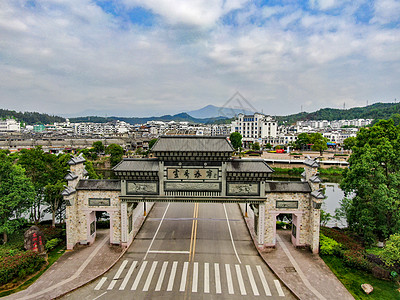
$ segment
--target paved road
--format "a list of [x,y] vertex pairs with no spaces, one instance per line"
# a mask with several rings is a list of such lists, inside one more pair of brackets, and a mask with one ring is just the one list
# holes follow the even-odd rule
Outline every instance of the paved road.
[[248,233],[237,204],[158,203],[154,207],[135,240],[122,258],[110,271],[92,283],[67,295],[62,299],[240,299],[244,298],[295,299],[268,268],[258,254]]

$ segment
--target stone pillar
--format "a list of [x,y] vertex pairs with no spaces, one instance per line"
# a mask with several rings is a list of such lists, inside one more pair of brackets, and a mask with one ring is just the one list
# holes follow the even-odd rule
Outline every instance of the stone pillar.
[[222,162],[221,173],[221,179],[222,183],[221,196],[226,196],[226,162]]
[[159,176],[159,194],[160,196],[164,196],[165,195],[164,188],[164,162],[160,160],[159,163],[158,178]]
[[[91,212],[86,213],[87,223],[86,229],[87,231],[87,235],[86,233],[87,238],[86,239],[86,243],[90,245],[94,243],[96,235],[96,216],[95,211],[91,211]],[[93,230],[95,231],[92,233],[90,232],[93,231]],[[94,226],[94,230],[93,227],[93,225]],[[84,244],[84,241],[83,242]]]
[[265,213],[265,204],[260,204],[259,207],[258,229],[257,231],[258,235],[258,246],[260,247],[264,247],[265,235]]
[[[291,240],[293,245],[296,246],[300,246],[300,236],[301,230],[302,214],[293,214],[292,225],[293,223],[296,227],[296,231],[294,233],[293,228],[292,229]],[[295,235],[294,237],[293,232]]]
[[321,203],[316,203],[318,202],[311,201],[310,214],[310,248],[313,253],[318,253],[319,251],[319,244],[320,224],[320,211]]
[[123,246],[127,244],[128,240],[128,228],[127,223],[128,225],[127,208],[127,202],[121,202],[121,242]]

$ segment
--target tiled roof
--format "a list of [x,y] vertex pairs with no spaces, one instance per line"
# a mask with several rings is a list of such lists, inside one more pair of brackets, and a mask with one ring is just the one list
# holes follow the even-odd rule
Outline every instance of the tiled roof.
[[227,171],[230,172],[255,172],[272,173],[273,171],[264,160],[253,160],[237,159],[233,159],[227,162]]
[[68,172],[70,173],[68,174],[63,178],[68,181],[73,180],[79,177],[74,173],[72,172]]
[[319,166],[319,162],[315,159],[311,159],[310,157],[306,157],[308,158],[304,160],[304,164],[309,166],[311,167],[318,168]]
[[159,163],[157,159],[124,159],[112,169],[115,171],[158,171],[159,167]]
[[68,196],[72,194],[76,193],[76,190],[73,188],[69,186],[64,186],[65,188],[61,193],[62,196]]
[[311,194],[311,196],[315,197],[313,198],[321,199],[325,199],[326,197],[323,193],[322,189],[318,189],[320,190],[313,191]]
[[105,190],[120,191],[121,189],[121,184],[120,180],[111,180],[109,179],[105,180],[88,179],[84,180],[80,180],[77,185],[76,190]]
[[157,141],[151,149],[152,152],[172,152],[213,152],[232,152],[235,151],[227,139],[223,137],[200,136],[161,136]]
[[69,165],[76,165],[76,164],[85,162],[85,160],[82,155],[79,155],[79,156],[71,158],[68,162]]
[[286,182],[272,181],[266,181],[265,184],[265,189],[266,193],[277,192],[293,192],[310,193],[311,189],[308,183],[306,182],[296,182],[290,181]]

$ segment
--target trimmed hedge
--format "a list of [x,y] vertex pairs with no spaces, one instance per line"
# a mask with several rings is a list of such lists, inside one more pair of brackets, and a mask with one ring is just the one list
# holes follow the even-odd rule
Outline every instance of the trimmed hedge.
[[323,255],[333,255],[340,256],[342,252],[341,247],[342,245],[333,239],[325,236],[325,235],[321,233],[320,236],[320,253]]
[[18,280],[39,270],[45,262],[43,257],[39,256],[36,252],[30,251],[22,252],[24,251],[19,251],[16,253],[10,253],[10,255],[1,258],[2,262],[0,265],[0,285],[5,284],[13,280]]

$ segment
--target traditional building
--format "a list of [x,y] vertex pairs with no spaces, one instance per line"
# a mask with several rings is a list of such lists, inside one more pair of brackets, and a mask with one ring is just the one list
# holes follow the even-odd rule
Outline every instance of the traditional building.
[[319,188],[318,163],[310,159],[305,160],[305,169],[302,182],[289,182],[271,181],[269,177],[273,171],[262,159],[232,159],[233,148],[226,138],[216,137],[174,136],[162,136],[151,149],[154,158],[138,159],[123,159],[113,170],[119,180],[90,180],[85,177],[84,160],[81,156],[70,160],[71,172],[66,178],[69,184],[63,192],[67,207],[67,248],[72,249],[77,243],[91,244],[96,236],[95,211],[107,211],[110,215],[110,243],[127,247],[132,242],[134,228],[133,213],[137,203],[172,202],[187,202],[242,203],[249,204],[254,211],[258,243],[260,248],[276,246],[276,219],[279,214],[292,214],[292,243],[296,246],[309,246],[313,252],[318,252],[320,209],[324,196]]

